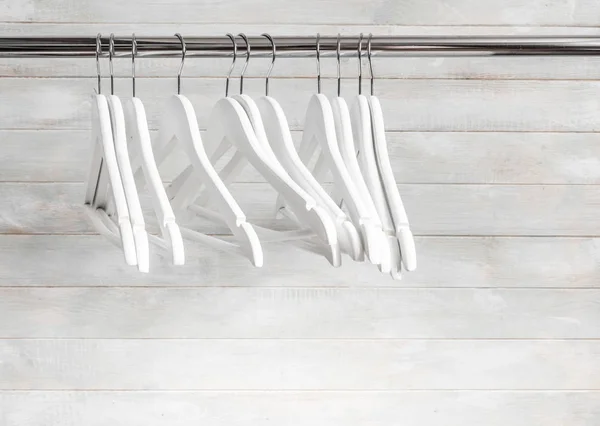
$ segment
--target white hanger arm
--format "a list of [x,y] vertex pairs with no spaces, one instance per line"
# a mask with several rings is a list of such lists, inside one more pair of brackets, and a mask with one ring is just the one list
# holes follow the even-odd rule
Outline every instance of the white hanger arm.
[[[359,234],[356,228],[341,209],[331,198],[310,172],[299,156],[294,145],[285,115],[281,107],[275,99],[267,96],[262,96],[256,102],[262,116],[268,141],[273,152],[279,161],[294,180],[299,185],[309,194],[326,210],[335,221],[338,237],[343,250],[355,260],[363,260],[363,249]],[[280,194],[276,203],[278,211],[286,204]]]
[[135,242],[138,265],[138,269],[142,272],[149,272],[149,252],[148,237],[145,228],[145,223],[129,157],[127,144],[126,129],[123,109],[119,97],[112,95],[107,96],[113,131],[114,142],[117,161],[126,198]]
[[142,170],[151,196],[153,208],[165,244],[163,245],[158,238],[150,238],[151,242],[167,248],[170,253],[174,265],[183,265],[185,261],[185,252],[181,233],[176,221],[175,216],[168,199],[155,161],[144,107],[140,99],[132,98],[127,101],[125,110],[126,114],[126,129],[130,142],[129,146],[133,148],[133,159],[140,157]]
[[[191,174],[197,182],[201,182],[206,190],[210,192],[219,212],[219,219],[227,225],[237,240],[243,254],[250,259],[255,266],[262,266],[263,260],[263,254],[259,239],[251,225],[246,222],[246,217],[210,162],[205,150],[196,119],[195,111],[187,98],[181,95],[174,95],[169,100],[161,121],[160,130],[158,138],[157,164],[163,161],[170,145],[178,142],[183,148],[193,168]],[[181,228],[182,234],[187,237],[194,234],[187,233]],[[222,248],[219,242],[214,243]],[[203,240],[213,238],[207,236]],[[190,203],[194,200],[192,196]]]
[[[297,185],[274,158],[274,154],[266,154],[265,143],[259,142],[255,128],[259,129],[263,126],[260,117],[259,111],[249,101],[245,107],[253,110],[251,115],[255,123],[250,122],[250,116],[239,102],[231,98],[222,98],[214,107],[209,120],[209,127],[206,135],[207,145],[218,146],[223,140],[227,140],[236,147],[253,167],[263,175],[267,180],[285,199],[293,213],[304,226],[313,230],[319,239],[327,246],[331,247],[331,254],[328,258],[332,264],[339,264],[339,249],[335,225],[324,210],[316,206],[316,201]],[[265,138],[264,129],[258,130],[258,134]]]
[[374,150],[371,115],[369,104],[367,97],[362,95],[357,95],[350,111],[355,152],[354,157],[358,156],[357,162],[377,214],[381,221],[389,254],[389,271],[394,279],[401,279],[401,258],[399,245],[381,179]]
[[106,97],[102,95],[94,95],[92,103],[92,126],[93,150],[92,165],[88,179],[84,203],[90,206],[90,213],[99,217],[108,216],[104,209],[108,203],[108,182],[110,182],[110,192],[114,200],[118,230],[120,235],[121,244],[127,265],[137,265],[137,258],[131,223],[129,219],[129,213],[124,191],[119,172],[113,140],[109,108]]
[[408,219],[392,170],[387,149],[387,145],[384,122],[380,104],[378,99],[373,95],[368,98],[370,104],[374,144],[377,161],[387,200],[396,231],[396,236],[399,242],[403,264],[408,271],[412,271],[416,269],[417,264],[415,243],[413,235],[411,231]]
[[333,112],[328,100],[324,95],[318,94],[312,96],[307,110],[301,146],[299,153],[304,162],[307,163],[308,157],[312,152],[316,141],[321,149],[321,155],[325,157],[329,169],[332,173],[336,186],[340,188],[353,223],[360,229],[365,250],[371,262],[376,264],[380,263],[380,233],[375,226],[370,216],[370,212],[364,203],[346,167],[337,142]]

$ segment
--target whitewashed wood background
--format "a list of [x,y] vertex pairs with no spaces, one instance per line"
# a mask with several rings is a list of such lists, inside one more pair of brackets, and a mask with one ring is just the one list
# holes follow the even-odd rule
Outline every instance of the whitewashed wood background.
[[[376,59],[376,91],[383,100],[395,170],[417,238],[420,270],[395,283],[372,267],[348,263],[338,271],[312,255],[280,248],[267,251],[265,269],[254,269],[244,260],[198,248],[186,267],[176,272],[158,257],[148,277],[124,266],[122,256],[89,226],[80,207],[89,152],[90,96],[95,86],[94,60],[0,60],[0,426],[344,425],[411,426],[597,426],[600,422],[600,93],[600,58],[432,59]],[[377,0],[231,1],[3,0],[0,4],[0,35],[131,35],[263,33],[282,35],[347,34],[600,34],[600,3],[590,0]],[[301,131],[302,113],[315,86],[313,60],[278,60],[271,90],[283,105],[294,128]],[[223,93],[227,61],[187,60],[182,91],[192,99],[203,124],[214,101]],[[154,127],[163,100],[174,92],[178,60],[138,60],[138,95],[145,101]],[[246,173],[236,192],[249,216],[266,218],[272,211],[273,195],[255,173]],[[130,94],[129,60],[116,61],[118,94]],[[356,61],[345,59],[343,95],[356,94]],[[264,76],[269,60],[250,62],[249,75]],[[246,92],[260,94],[265,80],[249,79]],[[323,60],[324,74],[335,76],[335,60]],[[334,94],[335,80],[327,79],[323,90]]]

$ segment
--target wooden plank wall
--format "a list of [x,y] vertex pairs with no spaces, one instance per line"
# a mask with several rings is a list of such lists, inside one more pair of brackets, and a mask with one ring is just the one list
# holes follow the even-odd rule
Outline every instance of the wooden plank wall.
[[[600,95],[600,58],[459,59],[376,59],[376,92],[382,98],[394,168],[417,238],[420,270],[395,283],[372,267],[346,262],[340,270],[329,267],[324,260],[286,247],[268,249],[264,270],[253,269],[246,260],[194,247],[187,265],[176,272],[160,257],[153,258],[152,273],[146,277],[125,266],[121,255],[89,226],[81,207],[89,151],[90,97],[95,86],[94,60],[0,60],[0,336],[0,426],[150,426],[225,425],[530,426],[597,426],[600,422]],[[0,35],[17,35],[174,34],[270,33],[279,35],[350,34],[435,34],[600,35],[600,5],[593,0],[420,0],[191,1],[3,0],[0,4]],[[298,138],[307,101],[315,89],[315,64],[310,60],[281,60],[276,63],[271,90],[284,107]],[[222,96],[228,61],[188,60],[182,90],[194,102],[202,127],[214,101]],[[162,103],[175,89],[178,60],[138,60],[138,94],[145,102],[154,129]],[[249,171],[236,185],[236,195],[252,220],[268,221],[275,195],[255,172]],[[255,60],[249,66],[248,93],[261,93],[269,60]],[[349,98],[356,93],[356,60],[343,60],[343,94]],[[129,95],[129,60],[115,61],[118,94]],[[323,60],[324,92],[334,94],[335,60]],[[165,181],[174,178],[177,160],[164,170]]]

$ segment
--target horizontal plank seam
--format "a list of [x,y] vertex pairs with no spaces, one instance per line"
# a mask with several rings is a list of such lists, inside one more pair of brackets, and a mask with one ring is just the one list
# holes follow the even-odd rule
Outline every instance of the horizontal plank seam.
[[[547,83],[548,82],[600,82],[600,79],[596,78],[519,78],[496,77],[492,78],[476,77],[419,77],[384,76],[375,78],[377,82],[386,80],[393,81],[399,80],[408,81],[481,81],[489,82],[494,81],[527,82],[538,81]],[[93,74],[88,75],[72,75],[56,76],[50,75],[46,76],[40,75],[0,75],[5,80],[13,79],[18,80],[59,80],[70,79],[95,81],[97,76]],[[306,76],[271,76],[270,80],[317,80],[313,74]],[[216,80],[215,84],[226,77],[217,74],[217,75],[194,76],[186,77],[186,80]],[[141,76],[136,73],[136,80],[172,80],[173,76]],[[258,75],[245,75],[243,79],[250,80],[264,80],[266,76]],[[114,80],[131,80],[131,76],[123,75],[114,75]],[[321,79],[328,81],[336,81],[338,77],[322,75]],[[342,77],[342,81],[355,81],[358,77]],[[28,57],[22,60],[28,60]]]
[[[545,77],[529,78],[517,77],[513,78],[509,77],[471,77],[467,76],[461,77],[412,77],[390,76],[377,77],[377,81],[394,81],[398,80],[415,81],[488,81],[535,82],[600,82],[599,78],[559,78]],[[88,75],[78,75],[74,74],[60,75],[24,75],[0,74],[0,78],[25,80],[29,79],[48,80],[61,80],[65,79],[78,80],[95,80],[96,76],[92,74]],[[269,80],[316,80],[314,76],[271,76]],[[173,77],[168,75],[150,76],[142,76],[136,75],[136,80],[163,80],[172,79]],[[186,77],[187,80],[218,79],[224,78],[220,75],[216,74],[214,75],[207,75]],[[245,75],[244,78],[250,80],[264,80],[265,77],[260,75]],[[114,80],[130,80],[132,76],[120,75],[114,75]],[[322,75],[322,80],[329,80],[334,81],[338,78]],[[354,81],[357,77],[343,77],[342,81]]]
[[[512,239],[539,239],[572,240],[599,239],[600,235],[510,235],[506,234],[480,235],[476,234],[472,235],[462,234],[416,234],[415,232],[414,236],[423,239]],[[16,232],[12,233],[8,232],[4,233],[0,233],[0,239],[2,236],[15,237],[54,237],[93,237],[104,238],[98,233],[88,232],[90,233],[36,233]],[[231,234],[208,233],[207,235],[211,236],[224,237],[231,236]]]
[[[482,133],[487,134],[538,134],[542,135],[555,134],[567,134],[590,135],[600,135],[600,131],[571,131],[551,130],[547,131],[539,130],[441,130],[414,130],[388,129],[385,134],[420,134],[424,133],[431,134],[476,134]],[[0,133],[7,132],[23,133],[56,132],[77,132],[86,133],[92,130],[87,128],[59,128],[53,127],[51,128],[0,128]],[[291,133],[301,133],[303,129],[292,129]],[[158,132],[159,128],[150,128],[150,132]],[[3,141],[4,145],[8,141]]]
[[311,389],[301,388],[296,389],[292,388],[276,388],[260,389],[238,388],[199,388],[155,389],[149,390],[145,389],[107,388],[56,388],[50,389],[38,388],[4,389],[0,388],[0,394],[7,392],[195,392],[234,392],[238,393],[243,392],[251,392],[256,393],[260,392],[283,393],[309,392],[313,393],[354,392],[366,393],[429,392],[522,392],[534,393],[532,392],[559,392],[563,393],[568,392],[577,393],[594,392],[600,392],[600,388],[576,388],[554,389],[513,389],[491,388],[444,388],[440,389],[432,388],[390,389],[382,388],[368,389],[354,388],[350,389],[336,388],[315,388]]
[[[431,237],[436,238],[448,237],[449,238],[537,238],[549,238],[592,239],[596,239],[600,238],[600,234],[554,234],[550,235],[546,234],[463,234],[447,234],[419,233],[415,232],[412,236],[419,238]],[[44,236],[100,236],[100,234],[95,232],[75,232],[71,233],[65,232],[58,233],[44,232],[37,233],[35,232],[0,232],[0,238],[3,236],[23,236],[27,237]],[[226,237],[230,237],[232,234],[207,233],[208,236]],[[265,245],[269,246],[274,246],[281,243],[274,243]],[[200,247],[203,244],[198,243]],[[251,219],[249,222],[252,223]]]
[[[600,131],[581,130],[583,131],[571,130],[515,130],[455,130],[451,129],[443,130],[439,130],[417,129],[413,128],[411,129],[392,129],[386,130],[386,133],[413,133],[417,134],[422,133],[453,134],[478,133],[513,134],[589,134],[591,135],[600,134]],[[14,131],[15,132],[37,132],[56,131],[65,132],[70,131],[90,132],[92,128],[84,127],[60,127],[54,126],[50,128],[26,127],[14,127],[0,128],[0,132]],[[302,132],[302,128],[298,127],[291,128],[292,133],[297,132]],[[159,128],[148,128],[152,132],[157,132]],[[206,131],[206,128],[198,128],[202,132]],[[85,142],[88,143],[87,139]]]
[[28,20],[0,20],[0,23],[7,24],[48,25],[46,24],[61,25],[71,25],[75,24],[80,25],[112,24],[117,25],[170,25],[174,24],[185,25],[207,24],[214,25],[241,25],[246,26],[281,25],[300,26],[303,28],[314,26],[326,26],[331,27],[337,31],[338,26],[359,27],[394,27],[401,28],[405,27],[440,28],[506,28],[507,30],[522,29],[533,29],[556,28],[566,29],[571,28],[576,29],[581,28],[598,29],[597,25],[577,24],[550,24],[534,25],[494,24],[428,24],[378,23],[337,22],[333,23],[330,21],[307,23],[278,21],[276,22],[254,22],[222,21],[218,22],[210,21],[138,21],[54,21],[35,20],[32,19]]
[[308,286],[293,286],[253,285],[254,286],[240,285],[191,285],[183,286],[179,285],[175,286],[169,285],[121,285],[117,284],[113,285],[38,285],[4,285],[0,284],[0,293],[4,290],[39,289],[150,289],[187,290],[220,289],[244,289],[248,290],[259,289],[264,290],[269,289],[292,290],[348,290],[346,291],[359,290],[390,291],[411,290],[421,290],[425,291],[434,290],[520,290],[570,291],[572,290],[595,291],[600,291],[600,283],[598,287],[556,287],[512,286],[513,287],[502,286],[404,286],[394,283],[393,287],[389,286],[355,286],[351,285],[343,286],[330,285]]
[[595,393],[600,392],[600,389],[570,389],[566,390],[560,389],[428,389],[424,388],[420,389],[391,390],[387,389],[377,390],[366,389],[362,390],[340,389],[300,389],[296,390],[282,389],[278,390],[268,389],[217,389],[211,390],[204,389],[190,390],[168,389],[161,390],[135,389],[107,388],[105,389],[23,389],[0,390],[0,395],[11,393],[112,393],[110,392],[149,394],[158,393],[171,393],[175,394],[188,393],[228,393],[233,392],[237,394],[246,394],[264,393],[268,394],[279,393],[285,394],[288,393],[403,393],[421,393],[425,392],[438,393],[463,393],[470,392],[477,393],[481,392],[504,393]]
[[512,342],[527,342],[531,341],[550,342],[572,342],[576,341],[587,342],[596,342],[600,343],[600,338],[488,338],[490,337],[480,338],[283,338],[237,337],[233,338],[221,337],[186,338],[176,337],[172,338],[160,337],[117,337],[113,338],[101,337],[39,337],[35,338],[25,337],[0,337],[0,344],[4,341],[25,341],[29,342],[48,341],[130,341],[179,342],[202,341],[221,341],[225,342],[246,341],[289,342],[301,341],[304,342],[326,342],[330,341],[341,342],[394,342],[411,341],[434,342],[461,341],[459,342],[493,342],[497,341]]
[[[557,187],[600,187],[600,183],[588,183],[582,182],[578,183],[538,182],[527,182],[523,183],[519,182],[435,182],[403,181],[397,180],[397,185],[444,186],[455,186],[474,187],[478,186],[493,187],[546,187],[550,186]],[[0,180],[0,185],[41,185],[52,184],[67,185],[82,185],[87,182],[80,180]],[[264,181],[248,180],[242,181],[233,181],[232,185],[244,185],[249,184],[253,185],[260,184],[268,184]],[[163,184],[171,184],[170,180],[164,180]],[[333,181],[329,181],[325,184],[331,184]]]
[[[417,185],[424,186],[437,186],[474,187],[522,187],[520,186],[533,187],[559,186],[563,187],[584,186],[600,187],[600,184],[576,184],[554,183],[550,184],[540,183],[510,183],[506,184],[488,183],[473,183],[469,182],[463,183],[443,183],[443,184],[428,182],[415,184],[403,183],[397,183],[401,186]],[[2,183],[6,185],[37,185],[41,186],[50,185],[79,186],[83,187],[85,183],[84,181],[69,181],[65,182],[57,181],[0,181]],[[258,182],[245,181],[241,182],[233,182],[232,185],[253,185],[262,184],[267,185],[267,182]],[[168,183],[168,181],[164,181],[164,183]]]

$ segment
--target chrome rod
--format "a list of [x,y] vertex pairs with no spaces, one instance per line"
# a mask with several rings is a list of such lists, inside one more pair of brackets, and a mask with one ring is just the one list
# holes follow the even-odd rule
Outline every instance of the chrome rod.
[[[373,36],[371,47],[372,55],[379,57],[415,57],[424,56],[447,57],[496,56],[591,56],[600,55],[600,36],[526,36],[451,36],[447,37],[435,36],[418,37],[404,36]],[[0,58],[34,58],[45,57],[94,58],[96,53],[96,37],[0,37]],[[232,56],[231,40],[225,36],[190,37],[184,35],[187,49],[186,57],[221,58]],[[148,37],[136,36],[137,48],[137,58],[161,58],[181,56],[181,43],[177,37]],[[277,57],[303,58],[316,56],[316,36],[312,37],[302,36],[273,37],[277,50]],[[263,36],[249,37],[252,57],[270,57],[272,53],[272,43]],[[131,58],[132,46],[131,35],[115,37],[115,57]],[[322,57],[336,57],[337,36],[320,36],[320,52]],[[343,36],[340,44],[341,56],[357,56],[358,33],[356,36]],[[102,36],[103,56],[108,56],[109,36]],[[241,38],[238,42],[238,49],[246,50],[244,42]],[[366,57],[366,50],[361,53]]]

